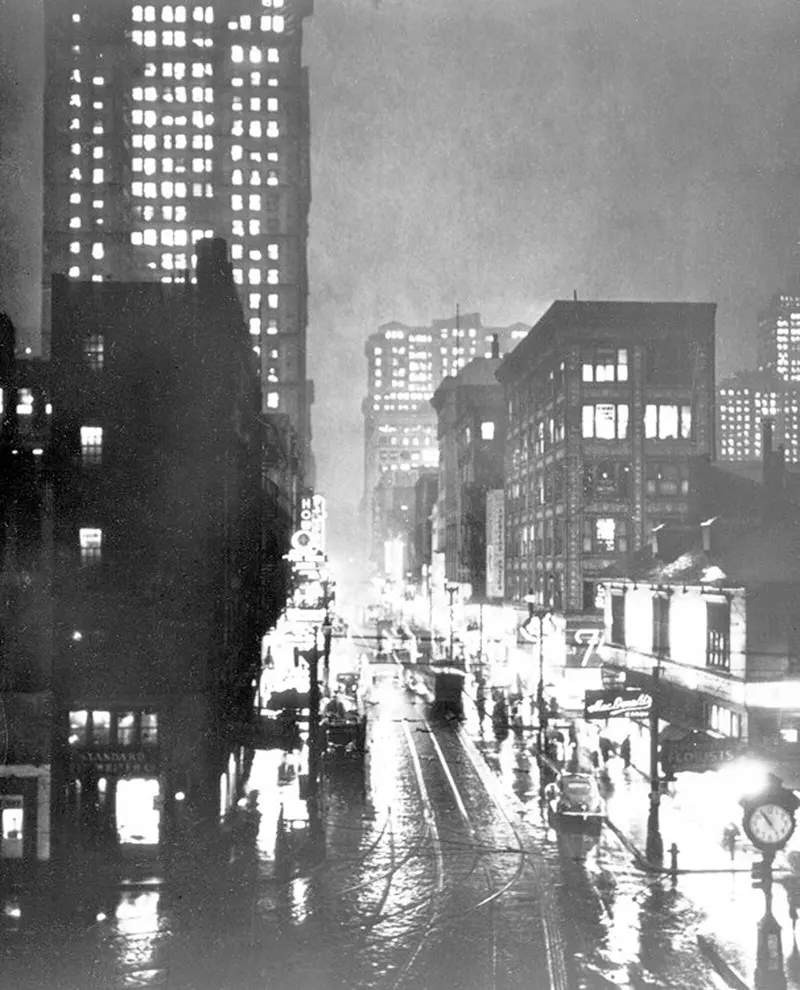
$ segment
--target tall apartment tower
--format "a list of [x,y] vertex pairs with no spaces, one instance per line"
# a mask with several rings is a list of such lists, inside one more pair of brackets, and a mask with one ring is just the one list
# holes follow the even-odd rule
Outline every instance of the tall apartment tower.
[[310,409],[314,391],[306,376],[307,279],[306,248],[310,199],[308,77],[301,60],[303,18],[313,12],[313,0],[207,0],[203,3],[134,3],[129,0],[45,0],[46,64],[44,159],[44,327],[49,333],[49,283],[53,272],[83,281],[185,281],[193,276],[196,242],[203,237],[218,236],[228,241],[235,279],[255,351],[260,357],[263,411],[281,415],[290,426],[297,455],[310,484]]
[[400,537],[411,543],[415,524],[412,510],[415,503],[414,489],[421,471],[435,469],[438,463],[437,415],[429,403],[441,381],[448,375],[454,375],[475,357],[490,358],[495,335],[502,352],[510,351],[527,333],[527,325],[518,323],[505,327],[483,327],[479,313],[456,314],[446,319],[436,320],[428,327],[413,327],[397,322],[384,323],[366,342],[368,392],[362,404],[365,426],[364,509],[371,559],[381,566],[385,539]]

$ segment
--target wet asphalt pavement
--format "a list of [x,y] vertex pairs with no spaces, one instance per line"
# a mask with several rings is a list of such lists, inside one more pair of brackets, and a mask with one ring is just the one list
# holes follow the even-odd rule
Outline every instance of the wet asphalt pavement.
[[[539,772],[528,738],[481,736],[456,722],[433,721],[424,702],[410,694],[387,667],[373,690],[366,761],[346,758],[326,766],[322,800],[323,848],[310,842],[306,805],[296,797],[296,776],[281,753],[259,753],[254,761],[252,786],[259,788],[263,815],[256,854],[239,864],[237,873],[217,877],[200,873],[184,886],[156,885],[151,889],[78,891],[68,907],[48,911],[5,898],[0,985],[25,990],[156,987],[190,990],[334,990],[345,988],[497,990],[562,990],[658,987],[693,990],[725,986],[698,948],[697,934],[705,913],[683,889],[674,889],[669,879],[643,874],[611,828],[554,830],[539,799]],[[283,801],[282,842],[275,841],[279,801]],[[710,883],[731,884],[730,877],[705,880],[705,896]],[[277,789],[279,760],[284,787]]]

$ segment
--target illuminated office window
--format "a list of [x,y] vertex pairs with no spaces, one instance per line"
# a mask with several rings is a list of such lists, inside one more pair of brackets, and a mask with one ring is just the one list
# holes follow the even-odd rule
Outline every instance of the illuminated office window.
[[96,426],[82,426],[80,429],[82,460],[83,465],[99,465],[102,461],[103,428]]
[[80,555],[82,566],[93,566],[97,565],[101,562],[102,544],[102,530],[98,528],[80,528],[79,533]]

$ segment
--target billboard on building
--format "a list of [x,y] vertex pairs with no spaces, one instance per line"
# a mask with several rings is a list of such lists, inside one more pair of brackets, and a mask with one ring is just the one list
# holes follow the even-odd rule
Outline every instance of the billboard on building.
[[487,598],[502,599],[504,595],[504,573],[505,551],[504,516],[504,490],[496,489],[488,492],[486,498],[486,592]]

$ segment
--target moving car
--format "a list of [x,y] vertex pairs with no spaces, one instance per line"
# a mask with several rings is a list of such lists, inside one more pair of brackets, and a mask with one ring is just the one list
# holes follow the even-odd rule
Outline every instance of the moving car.
[[548,785],[545,791],[551,815],[557,819],[601,823],[605,817],[605,806],[596,780],[592,775],[583,773],[567,773],[559,776],[556,781]]

